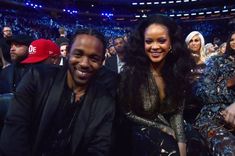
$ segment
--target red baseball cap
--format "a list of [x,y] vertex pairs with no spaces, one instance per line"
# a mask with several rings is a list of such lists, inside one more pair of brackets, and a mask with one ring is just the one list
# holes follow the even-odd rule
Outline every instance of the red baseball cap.
[[45,60],[50,57],[59,56],[60,54],[60,50],[59,48],[53,41],[45,39],[39,39],[32,42],[29,47],[29,53],[27,58],[20,63],[29,64],[41,62]]

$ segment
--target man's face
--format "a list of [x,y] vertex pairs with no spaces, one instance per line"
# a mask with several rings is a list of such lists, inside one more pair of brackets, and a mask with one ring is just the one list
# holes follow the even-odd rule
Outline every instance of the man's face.
[[109,46],[109,53],[113,55],[117,52],[116,51],[114,47],[115,46],[111,46],[110,48]]
[[26,58],[28,54],[28,47],[25,45],[23,45],[19,43],[14,42],[11,44],[10,53],[10,54],[12,62],[20,62]]
[[124,47],[125,42],[123,38],[118,38],[114,39],[114,40],[113,44],[116,52],[119,53],[123,53]]
[[104,50],[103,43],[97,38],[93,36],[85,34],[79,34],[75,39],[72,45],[70,50],[69,65],[70,71],[74,81],[77,86],[86,85],[94,74],[101,68],[104,56]]
[[4,38],[8,38],[12,36],[12,31],[10,27],[4,27],[3,30],[3,36]]

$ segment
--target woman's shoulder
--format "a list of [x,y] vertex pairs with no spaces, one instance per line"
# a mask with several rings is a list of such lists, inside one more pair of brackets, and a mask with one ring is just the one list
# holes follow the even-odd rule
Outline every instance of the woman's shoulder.
[[216,55],[211,57],[207,60],[206,60],[205,64],[208,65],[216,63],[223,62],[224,60],[224,56],[218,55]]
[[232,56],[214,56],[210,58],[206,63],[206,67],[209,68],[217,68],[221,70],[224,68],[228,68],[226,67],[233,65],[234,67],[235,62],[235,58]]

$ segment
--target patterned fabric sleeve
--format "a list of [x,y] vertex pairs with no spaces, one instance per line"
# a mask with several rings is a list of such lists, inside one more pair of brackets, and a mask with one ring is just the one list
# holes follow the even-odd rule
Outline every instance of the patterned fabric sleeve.
[[222,57],[215,57],[212,59],[208,60],[206,67],[203,74],[202,75],[201,79],[198,82],[196,86],[196,95],[202,100],[204,104],[211,104],[222,103],[226,100],[225,93],[229,92],[228,91],[226,85],[226,79],[223,78],[223,74],[226,69],[225,68],[224,58]]

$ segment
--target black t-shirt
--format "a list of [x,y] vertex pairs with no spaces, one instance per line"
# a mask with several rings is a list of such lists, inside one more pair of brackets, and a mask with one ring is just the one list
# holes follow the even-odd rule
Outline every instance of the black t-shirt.
[[11,38],[7,39],[5,38],[1,38],[0,41],[0,47],[2,50],[3,55],[4,59],[8,62],[11,62],[10,51],[10,43],[7,41]]
[[46,138],[44,143],[42,144],[44,145],[42,153],[43,156],[68,156],[72,155],[71,150],[71,138],[76,118],[77,118],[81,108],[83,101],[83,97],[79,102],[75,102],[75,96],[72,90],[67,87],[67,84],[65,84],[66,89],[65,87],[63,94],[61,97],[60,104],[55,115],[50,128],[49,128],[48,132],[45,137]]

